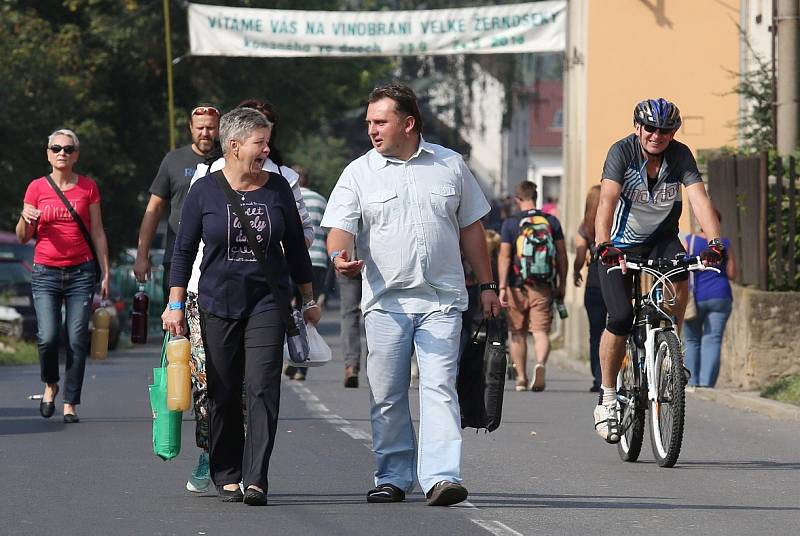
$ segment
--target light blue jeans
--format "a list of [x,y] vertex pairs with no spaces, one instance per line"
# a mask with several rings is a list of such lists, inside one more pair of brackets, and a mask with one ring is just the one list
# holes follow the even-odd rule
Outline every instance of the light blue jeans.
[[691,374],[689,385],[704,387],[714,387],[718,377],[720,366],[721,343],[727,321],[731,314],[732,308],[732,300],[726,299],[712,299],[696,302],[697,316],[691,320],[684,322],[683,339],[685,346],[685,363]]
[[[373,310],[365,315],[366,336],[369,349],[366,368],[370,386],[373,445],[376,461],[375,484],[392,484],[406,491],[412,491],[416,479],[425,493],[438,482],[444,480],[461,484],[461,445],[460,410],[455,386],[457,374],[459,342],[463,315],[459,311],[407,314]],[[419,446],[416,442],[409,404],[410,371],[412,355],[415,349],[419,366],[419,387],[420,407]]]

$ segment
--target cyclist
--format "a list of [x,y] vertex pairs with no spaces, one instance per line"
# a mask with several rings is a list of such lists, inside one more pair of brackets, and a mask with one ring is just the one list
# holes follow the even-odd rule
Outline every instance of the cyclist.
[[[648,99],[637,104],[634,110],[634,133],[611,146],[604,164],[595,228],[597,248],[596,253],[600,260],[600,278],[602,294],[608,310],[607,324],[600,343],[602,382],[598,404],[594,410],[595,431],[609,443],[617,443],[620,439],[616,394],[616,379],[624,358],[627,339],[633,324],[632,277],[625,274],[624,255],[629,254],[651,258],[672,258],[685,252],[678,235],[678,223],[682,208],[681,185],[685,187],[692,208],[709,241],[708,246],[700,255],[705,264],[719,264],[723,259],[725,248],[720,240],[719,222],[708,197],[694,158],[688,147],[673,139],[681,123],[679,108],[665,99]],[[677,293],[677,304],[672,310],[680,329],[688,293],[688,273],[672,277]],[[622,270],[608,271],[618,264]]]

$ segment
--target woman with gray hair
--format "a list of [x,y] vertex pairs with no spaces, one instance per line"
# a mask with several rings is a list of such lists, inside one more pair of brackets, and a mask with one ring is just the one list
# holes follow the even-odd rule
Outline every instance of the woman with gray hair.
[[[281,367],[285,334],[284,311],[280,311],[238,219],[217,180],[223,178],[236,194],[276,277],[279,291],[289,297],[289,275],[300,286],[304,302],[313,304],[311,263],[305,245],[301,223],[290,187],[279,175],[261,171],[268,154],[271,124],[261,112],[249,108],[236,108],[220,118],[220,137],[225,163],[222,169],[196,181],[185,199],[173,256],[168,312],[164,317],[164,327],[174,334],[186,334],[184,307],[187,286],[200,240],[205,242],[198,291],[202,337],[205,349],[209,407],[209,452],[211,475],[222,501],[262,505],[267,503],[268,467],[277,429]],[[247,409],[247,433],[245,438],[241,404],[241,386],[244,378]],[[321,314],[314,305],[304,308],[304,320],[317,323]],[[241,480],[246,489],[243,495],[238,485]]]
[[52,169],[51,173],[32,181],[26,191],[21,215],[15,229],[20,243],[26,243],[36,236],[31,286],[37,321],[37,339],[42,383],[47,384],[40,405],[40,414],[49,419],[55,411],[55,398],[59,391],[59,352],[63,305],[65,306],[67,335],[63,419],[65,423],[79,423],[75,407],[80,404],[86,357],[89,350],[88,322],[96,278],[99,274],[102,299],[106,297],[109,282],[107,241],[102,222],[99,190],[95,181],[72,171],[79,157],[79,139],[73,131],[59,128],[49,136],[46,154]]

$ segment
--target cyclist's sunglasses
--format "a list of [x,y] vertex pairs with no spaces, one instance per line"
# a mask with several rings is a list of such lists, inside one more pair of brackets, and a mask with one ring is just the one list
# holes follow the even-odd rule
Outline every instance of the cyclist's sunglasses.
[[220,116],[220,112],[217,108],[210,106],[200,106],[193,109],[191,113],[191,116],[199,115],[197,116],[207,115]]
[[63,146],[55,144],[49,147],[49,149],[52,153],[57,154],[63,150],[67,155],[72,154],[78,149],[73,145],[69,145]]
[[642,126],[646,132],[651,133],[651,134],[657,131],[663,135],[668,135],[674,133],[676,129],[668,129],[655,127],[650,125],[642,124]]

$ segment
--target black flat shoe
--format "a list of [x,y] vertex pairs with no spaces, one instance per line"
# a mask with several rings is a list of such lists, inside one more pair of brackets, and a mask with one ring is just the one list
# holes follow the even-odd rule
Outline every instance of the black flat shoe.
[[40,403],[40,413],[42,417],[46,418],[50,418],[54,414],[55,408],[55,399],[59,391],[59,387],[56,383],[56,386],[52,401],[48,402],[42,401]]
[[77,423],[80,421],[79,417],[75,414],[64,414],[63,418],[63,422],[68,424]]
[[252,488],[248,488],[245,492],[243,496],[243,502],[248,505],[255,506],[266,506],[268,502],[266,494],[262,491]]
[[238,485],[235,490],[226,490],[222,485],[217,487],[218,492],[219,500],[223,502],[242,502],[244,497],[242,492]]
[[372,489],[367,492],[367,503],[383,503],[402,502],[405,498],[405,492],[401,489],[391,484],[383,483]]

